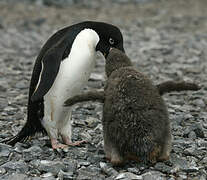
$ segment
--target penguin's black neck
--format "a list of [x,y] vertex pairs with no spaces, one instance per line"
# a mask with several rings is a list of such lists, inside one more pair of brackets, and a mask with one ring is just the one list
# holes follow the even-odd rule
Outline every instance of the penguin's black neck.
[[128,56],[121,51],[117,49],[113,48],[110,51],[108,56],[106,60],[105,71],[108,78],[112,72],[120,68],[131,66],[132,66],[131,60],[128,57]]

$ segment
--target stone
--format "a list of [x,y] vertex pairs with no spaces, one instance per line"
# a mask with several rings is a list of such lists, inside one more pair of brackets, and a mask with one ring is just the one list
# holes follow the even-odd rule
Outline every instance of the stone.
[[196,123],[192,125],[185,129],[183,136],[184,137],[188,137],[194,139],[197,137],[204,138],[204,132],[203,127],[201,123]]
[[195,132],[197,137],[204,138],[205,136],[204,135],[204,131],[201,123],[196,123],[193,127],[194,132]]
[[0,157],[8,157],[12,151],[11,146],[5,145],[7,144],[0,143]]
[[195,146],[191,146],[193,147],[187,148],[185,149],[183,153],[188,156],[190,156],[194,155],[195,150]]
[[29,168],[28,166],[24,161],[20,160],[16,162],[12,161],[7,162],[4,164],[0,166],[2,168],[6,169],[7,171],[11,171],[10,170],[22,173],[26,173],[27,172]]
[[79,180],[83,180],[87,179],[94,180],[99,179],[101,180],[106,178],[102,175],[98,173],[100,172],[94,172],[93,168],[92,170],[91,167],[86,167],[88,168],[82,167],[84,168],[80,168],[77,172],[78,172],[78,175],[76,179]]
[[135,174],[140,174],[140,172],[138,168],[128,168],[127,171]]
[[160,162],[156,163],[156,165],[154,166],[155,170],[157,170],[163,173],[169,174],[173,168],[169,166],[164,163]]
[[143,180],[158,180],[156,179],[162,180],[166,180],[166,175],[161,173],[157,171],[149,171],[151,172],[147,172],[143,174],[142,175]]
[[115,179],[116,180],[121,180],[125,179],[126,180],[128,179],[133,180],[131,179],[136,180],[142,180],[143,179],[142,176],[139,176],[134,174],[130,172],[124,172],[126,173],[121,173],[118,175],[117,176]]
[[86,119],[85,122],[88,127],[93,128],[97,126],[98,122],[99,122],[97,118],[90,117]]
[[89,166],[90,164],[91,163],[86,161],[82,161],[78,163],[78,167],[85,166]]
[[6,172],[5,168],[0,167],[0,175],[2,175],[6,173]]
[[14,173],[16,174],[9,175],[4,177],[2,180],[27,180],[28,178],[28,176],[24,174]]
[[73,174],[72,172],[65,172],[61,170],[60,171],[58,174],[58,178],[61,180],[65,180],[65,179],[69,180],[72,179],[70,180],[74,179]]
[[57,175],[58,174],[60,170],[64,170],[65,169],[65,165],[62,162],[58,161],[41,160],[40,160],[37,161],[33,162],[35,163],[31,163],[41,172],[52,173],[53,175]]
[[114,177],[118,175],[118,172],[113,168],[109,166],[105,163],[104,162],[100,162],[100,166],[101,170],[109,176],[110,176]]

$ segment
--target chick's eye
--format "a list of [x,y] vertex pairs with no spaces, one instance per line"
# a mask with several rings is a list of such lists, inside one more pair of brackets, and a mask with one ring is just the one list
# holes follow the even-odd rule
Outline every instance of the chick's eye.
[[109,42],[112,46],[114,43],[114,39],[110,38],[109,37]]

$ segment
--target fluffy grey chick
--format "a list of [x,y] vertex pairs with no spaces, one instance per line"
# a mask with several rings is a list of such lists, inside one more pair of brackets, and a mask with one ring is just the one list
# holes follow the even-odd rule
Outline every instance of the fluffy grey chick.
[[127,160],[133,160],[154,163],[159,160],[168,160],[171,149],[171,132],[170,123],[166,106],[156,86],[154,86],[150,79],[133,68],[130,60],[127,56],[116,49],[112,49],[110,52],[106,61],[106,73],[108,77],[107,85],[105,89],[105,98],[103,110],[103,121],[104,149],[106,156],[111,162],[114,165],[118,165],[122,164]]

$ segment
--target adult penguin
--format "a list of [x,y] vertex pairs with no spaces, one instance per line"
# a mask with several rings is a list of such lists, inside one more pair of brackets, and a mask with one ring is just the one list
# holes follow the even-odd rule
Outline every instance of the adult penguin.
[[[102,22],[86,21],[61,29],[51,36],[42,48],[36,60],[33,71],[30,84],[29,93],[27,113],[27,122],[18,134],[7,141],[8,144],[13,145],[18,142],[23,142],[36,133],[46,131],[51,141],[52,149],[64,148],[70,145],[79,145],[82,141],[74,142],[71,141],[72,128],[71,125],[71,108],[63,106],[65,99],[72,97],[80,92],[81,88],[85,85],[88,80],[92,70],[94,68],[96,52],[100,51],[106,58],[111,47],[114,47],[124,52],[122,35],[120,31],[116,26]],[[62,138],[63,144],[59,142],[58,136]]]

